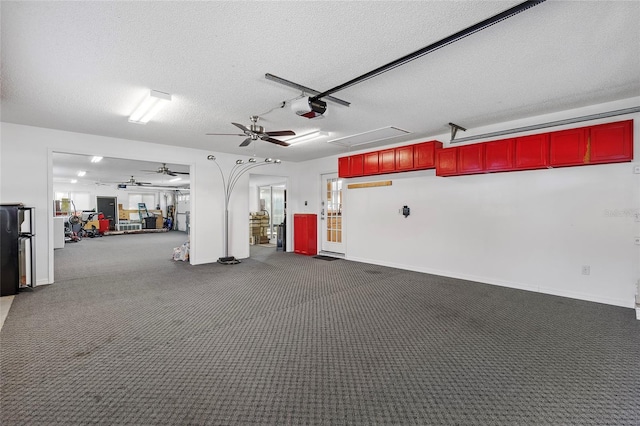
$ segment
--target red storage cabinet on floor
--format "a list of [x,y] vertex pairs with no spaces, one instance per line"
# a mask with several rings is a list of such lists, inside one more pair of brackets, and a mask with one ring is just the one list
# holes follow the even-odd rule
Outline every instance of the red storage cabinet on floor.
[[438,141],[431,141],[414,145],[413,155],[414,154],[413,166],[415,170],[418,170],[435,168],[435,156],[436,150],[442,149],[442,143]]
[[485,143],[485,170],[488,172],[508,171],[513,170],[515,157],[515,139],[506,139],[504,140],[494,141]]
[[395,148],[395,171],[408,171],[414,169],[414,149],[413,145],[408,145],[410,146],[406,146]]
[[453,176],[457,174],[457,169],[458,147],[454,147],[452,148],[448,148],[437,150],[436,155],[436,176]]
[[588,142],[589,136],[589,128],[578,128],[549,133],[550,143],[550,149],[549,147],[550,157],[549,164],[552,166],[567,166],[589,164]]
[[379,173],[379,154],[376,150],[375,152],[365,153],[363,156],[364,161],[363,170],[363,175],[365,176],[374,175]]
[[472,174],[484,172],[484,152],[485,144],[473,144],[457,147],[458,151],[457,174],[461,175],[464,174]]
[[294,214],[294,252],[299,254],[308,255],[317,255],[317,214]]
[[515,169],[521,170],[545,168],[549,166],[549,136],[548,132],[543,134],[520,137],[516,138],[515,143]]
[[590,163],[594,164],[601,163],[608,163],[630,161],[633,159],[633,120],[629,120],[619,122],[604,124],[590,127]]

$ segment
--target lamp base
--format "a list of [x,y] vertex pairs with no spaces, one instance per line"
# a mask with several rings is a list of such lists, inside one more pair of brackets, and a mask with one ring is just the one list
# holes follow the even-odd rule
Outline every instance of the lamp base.
[[224,264],[229,265],[241,263],[239,259],[238,261],[235,257],[231,256],[228,256],[230,257],[220,257],[217,262],[221,264]]

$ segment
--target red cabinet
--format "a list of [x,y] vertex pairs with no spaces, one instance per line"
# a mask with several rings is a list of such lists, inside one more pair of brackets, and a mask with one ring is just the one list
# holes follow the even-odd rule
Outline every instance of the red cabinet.
[[379,154],[376,150],[376,152],[364,153],[364,160],[363,173],[365,176],[374,175],[379,173]]
[[338,176],[344,178],[350,177],[350,164],[349,157],[341,157],[339,158],[338,159]]
[[588,148],[589,132],[589,128],[579,128],[549,133],[550,146],[549,150],[550,154],[549,164],[552,166],[562,166],[581,165],[589,163],[589,152]]
[[628,161],[633,160],[633,120],[624,121],[593,126],[590,127],[590,163],[608,163]]
[[515,169],[523,170],[545,168],[549,166],[549,133],[515,138]]
[[413,170],[414,166],[414,149],[413,145],[408,145],[410,146],[406,146],[395,148],[395,171],[406,171]]
[[385,150],[379,151],[379,173],[390,173],[395,171],[395,149],[389,149]]
[[359,155],[354,155],[349,157],[350,161],[349,170],[350,168],[350,175],[351,177],[355,177],[362,176],[363,174],[363,155],[361,154],[357,154]]
[[485,171],[490,172],[506,171],[513,170],[515,158],[515,139],[506,139],[504,140],[494,141],[485,143]]
[[436,150],[442,149],[442,143],[438,141],[432,141],[428,142],[424,142],[413,146],[413,166],[415,170],[418,170],[434,168],[436,163],[435,160],[435,156]]
[[458,147],[451,148],[441,149],[436,151],[436,176],[452,176],[457,174]]
[[310,255],[317,255],[317,214],[294,214],[294,252],[299,254]]
[[458,151],[457,174],[472,174],[484,172],[484,144],[474,144],[457,147]]
[[345,178],[361,176],[363,175],[363,154],[346,157],[342,157],[338,159],[338,176]]

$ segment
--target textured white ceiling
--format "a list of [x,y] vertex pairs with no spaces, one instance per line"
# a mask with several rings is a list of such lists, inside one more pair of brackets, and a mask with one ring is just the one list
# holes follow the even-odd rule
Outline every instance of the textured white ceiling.
[[[318,90],[326,90],[438,40],[519,3],[512,1],[435,1],[175,2],[1,2],[2,92],[2,121],[231,153],[276,157],[288,161],[298,161],[346,152],[346,148],[325,141],[392,125],[413,133],[386,143],[438,135],[447,132],[450,121],[468,128],[640,95],[640,1],[547,1],[516,16],[401,67],[335,94],[351,103],[351,108],[329,103],[327,115],[318,121],[298,117],[288,108],[277,107],[301,93],[263,78],[267,72]],[[331,133],[325,140],[286,148],[259,141],[240,149],[241,136],[205,136],[206,132],[237,133],[231,122],[249,123],[248,117],[259,113],[267,130],[291,129],[300,134],[316,129]],[[149,88],[173,94],[172,103],[146,126],[128,123],[127,118]]]

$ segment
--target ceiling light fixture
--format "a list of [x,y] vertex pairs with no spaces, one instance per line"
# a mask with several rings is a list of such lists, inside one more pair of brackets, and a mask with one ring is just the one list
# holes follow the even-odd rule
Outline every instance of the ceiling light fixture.
[[129,118],[129,122],[139,124],[145,124],[166,104],[171,101],[171,95],[166,93],[154,90],[150,90],[150,93],[134,111]]
[[91,159],[91,163],[96,163],[100,162],[103,158],[104,157],[98,156],[93,156]]
[[78,182],[77,179],[72,179],[71,178],[70,183],[74,184]]
[[77,176],[80,177],[82,177],[86,175],[86,171],[81,170],[77,172]]
[[290,145],[296,145],[308,142],[314,140],[318,138],[325,137],[329,136],[329,132],[321,131],[317,130],[304,134],[300,135],[287,140]]
[[181,180],[181,177],[175,177],[177,178],[170,179],[169,182],[176,182]]

